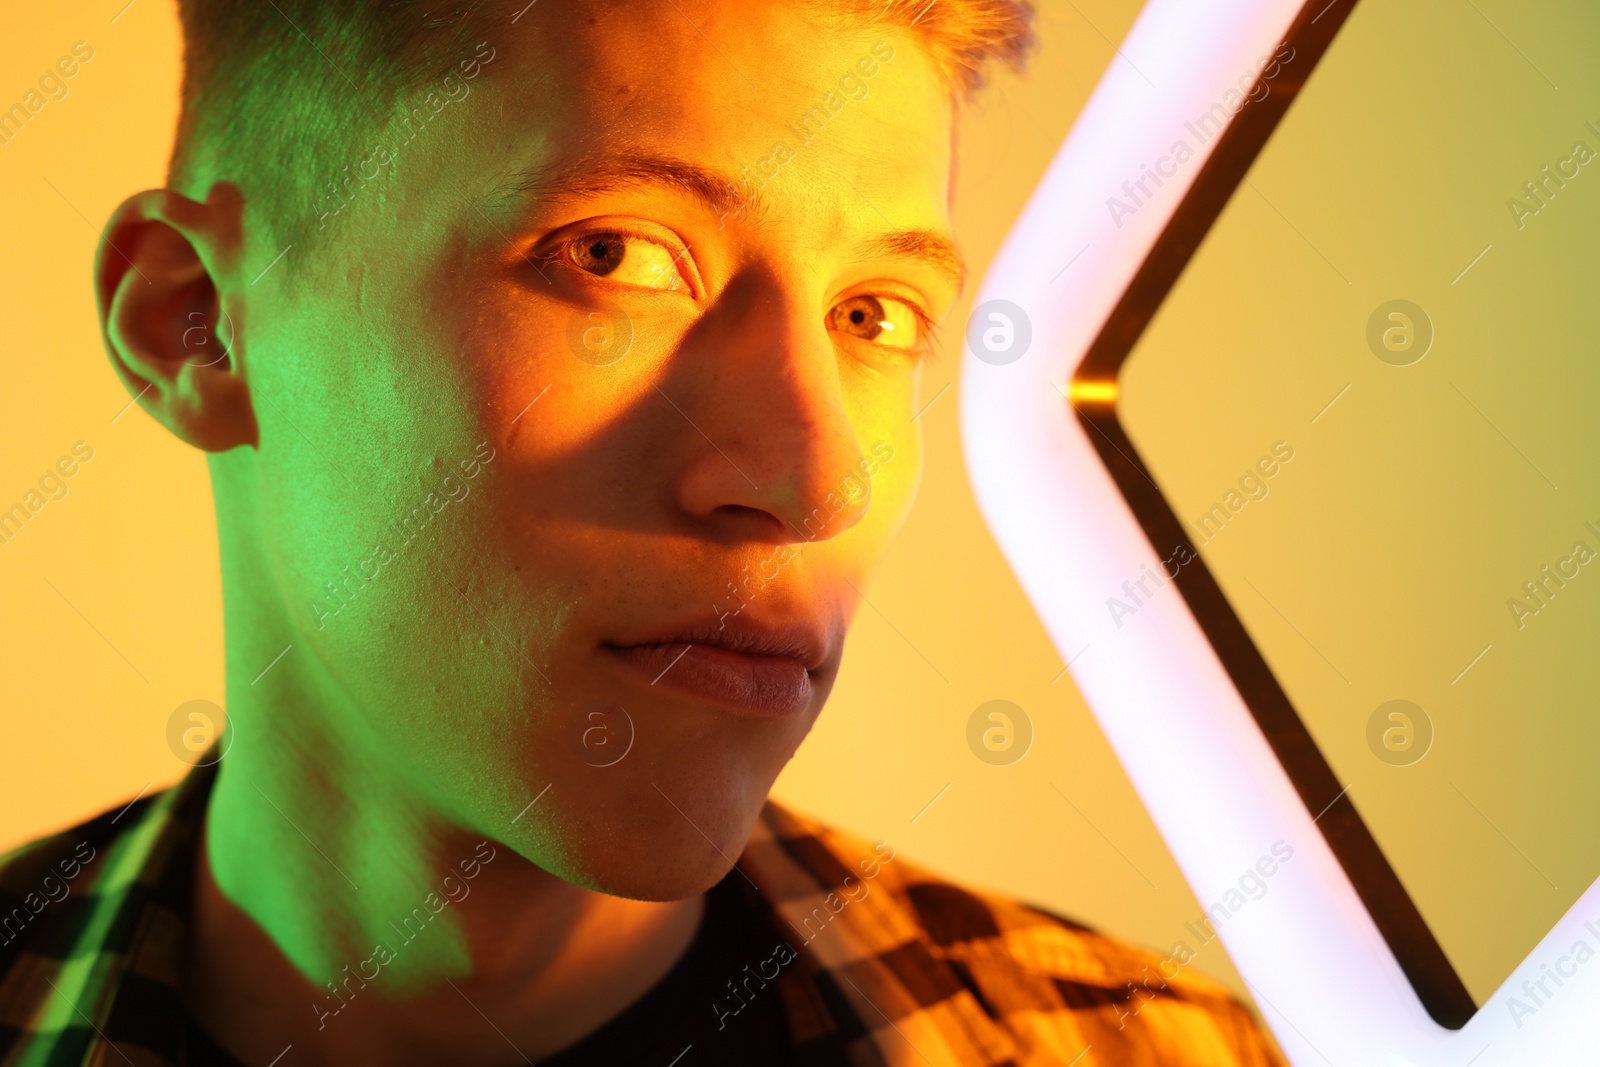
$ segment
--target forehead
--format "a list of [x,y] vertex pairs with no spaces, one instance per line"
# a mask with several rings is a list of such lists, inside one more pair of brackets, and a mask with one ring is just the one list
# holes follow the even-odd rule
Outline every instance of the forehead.
[[528,9],[504,51],[505,65],[490,71],[506,132],[499,145],[504,165],[537,174],[616,156],[662,155],[691,160],[768,203],[778,223],[817,224],[865,213],[896,228],[941,226],[947,220],[952,105],[942,78],[912,37],[896,29],[820,19],[790,4],[662,0],[535,7]]

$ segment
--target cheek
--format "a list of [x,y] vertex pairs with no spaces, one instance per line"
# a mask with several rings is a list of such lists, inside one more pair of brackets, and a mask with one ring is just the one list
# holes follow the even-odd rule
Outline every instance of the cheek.
[[881,491],[881,497],[875,501],[875,506],[881,501],[883,513],[876,519],[884,524],[884,540],[891,539],[904,523],[911,509],[922,475],[922,441],[919,433],[913,433],[894,443],[895,450],[892,459],[881,464],[875,482],[875,491]]
[[[262,540],[290,618],[336,678],[359,722],[335,723],[329,729],[375,730],[446,786],[440,791],[460,804],[488,803],[482,796],[513,776],[503,763],[489,772],[511,731],[526,730],[527,709],[539,707],[544,685],[533,666],[546,629],[509,612],[503,559],[487,568],[482,549],[494,543],[495,522],[512,492],[508,454],[476,448],[490,434],[468,367],[457,367],[452,377],[428,368],[452,362],[439,331],[413,328],[413,319],[388,307],[369,330],[377,345],[317,343],[319,334],[345,335],[324,321],[269,337],[281,376],[265,382],[262,394],[278,398],[263,414],[278,451],[256,457],[251,476],[224,481],[264,485]],[[319,351],[330,366],[360,368],[346,381],[294,356]],[[352,428],[381,424],[381,448]],[[478,462],[479,474],[468,482],[461,470],[461,460]],[[516,634],[524,655],[511,655],[508,636]],[[367,308],[384,295],[369,285]],[[518,426],[532,428],[537,407]],[[527,404],[547,379],[521,400]]]
[[911,509],[922,474],[923,448],[920,429],[903,417],[897,420],[881,422],[869,427],[857,427],[857,437],[864,459],[875,466],[871,479],[872,501],[867,518],[861,525],[862,550],[871,555],[881,554],[906,519]]
[[[858,367],[853,370],[842,366],[841,380],[846,392],[846,409],[866,468],[855,473],[871,483],[872,505],[863,525],[872,538],[887,540],[905,519],[920,480],[922,460],[921,424],[910,422],[917,409],[935,397],[943,386],[925,381],[918,383],[914,372],[885,373]],[[952,400],[948,394],[936,402],[941,405]]]

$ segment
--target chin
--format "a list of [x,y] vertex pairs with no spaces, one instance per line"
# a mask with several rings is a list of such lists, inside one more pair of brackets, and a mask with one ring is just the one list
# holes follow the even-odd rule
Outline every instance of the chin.
[[649,857],[661,860],[662,866],[648,871],[633,867],[626,867],[613,871],[602,871],[594,883],[585,886],[595,891],[641,901],[660,902],[681,901],[705,892],[721,881],[732,869],[732,865],[717,855],[708,860],[705,856],[686,857],[680,854]]
[[755,772],[747,763],[733,763],[720,774],[686,760],[676,768],[639,766],[634,774],[618,774],[622,766],[600,770],[585,767],[588,789],[573,781],[565,792],[557,780],[546,799],[551,802],[540,824],[528,827],[527,840],[514,845],[520,853],[559,877],[597,892],[640,900],[659,901],[682,900],[704,892],[727,876],[749,839],[780,765],[769,774]]
[[611,828],[611,832],[573,857],[573,870],[554,872],[593,891],[640,900],[662,902],[682,900],[703,893],[726,877],[741,852],[759,813],[758,809],[715,826],[703,826],[722,850],[714,849],[708,840],[679,817],[682,829],[646,827],[633,823]]

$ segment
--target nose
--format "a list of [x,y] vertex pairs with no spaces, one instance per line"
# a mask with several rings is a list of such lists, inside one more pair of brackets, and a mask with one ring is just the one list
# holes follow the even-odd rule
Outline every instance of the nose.
[[770,280],[749,278],[730,286],[687,339],[680,359],[693,371],[670,378],[661,395],[687,420],[691,443],[676,482],[678,506],[717,539],[754,539],[775,543],[830,539],[857,525],[866,514],[871,500],[870,466],[864,459],[846,403],[834,341],[824,323],[823,311]]

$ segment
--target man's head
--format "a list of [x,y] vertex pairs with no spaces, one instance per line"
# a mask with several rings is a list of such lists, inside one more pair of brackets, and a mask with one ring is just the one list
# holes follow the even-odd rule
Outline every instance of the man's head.
[[[184,0],[188,73],[171,189],[131,197],[109,225],[96,276],[113,364],[142,404],[179,436],[209,452],[223,556],[234,762],[303,761],[338,819],[341,795],[384,796],[396,826],[495,837],[562,878],[618,895],[677,900],[715,882],[742,845],[771,783],[814,721],[832,684],[859,586],[909,508],[921,461],[915,408],[918,365],[962,281],[949,221],[953,108],[988,59],[1017,59],[1026,43],[1027,10],[1004,0],[868,3],[594,2],[423,15],[410,4],[253,4]],[[282,664],[251,681],[287,645]]]

